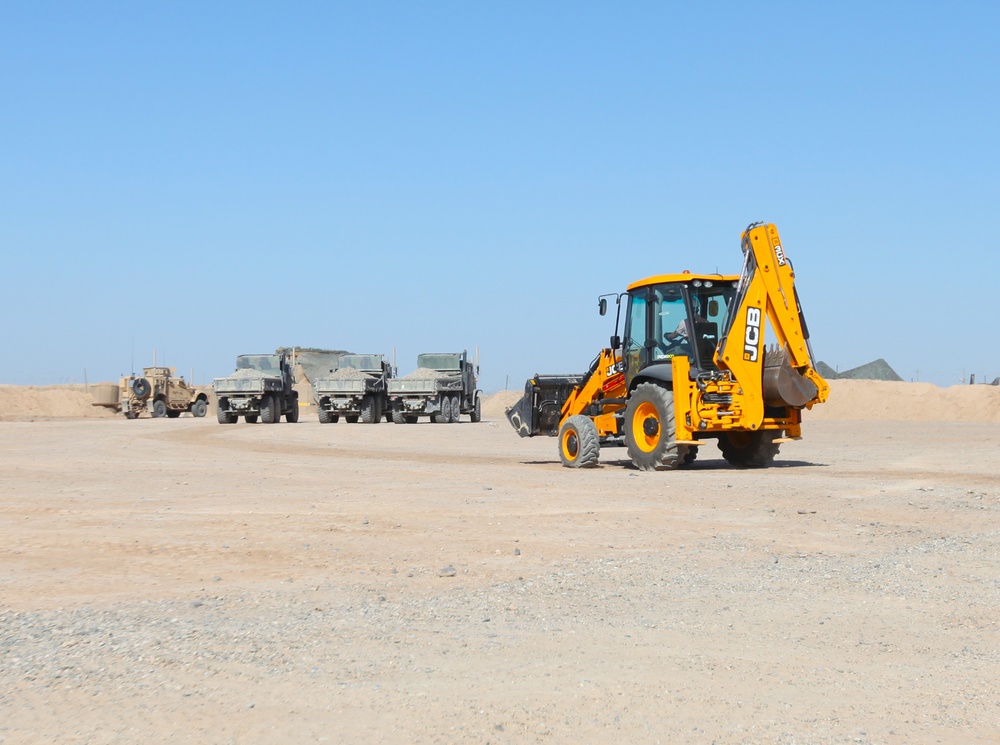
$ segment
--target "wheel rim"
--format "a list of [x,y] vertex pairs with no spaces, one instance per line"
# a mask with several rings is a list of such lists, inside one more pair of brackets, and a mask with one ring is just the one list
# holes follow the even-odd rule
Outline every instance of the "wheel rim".
[[644,452],[651,452],[659,445],[662,428],[660,424],[660,414],[655,404],[648,402],[642,402],[636,408],[632,421],[632,431],[633,439],[637,447]]
[[563,434],[562,443],[563,452],[566,458],[571,461],[576,459],[579,453],[579,441],[575,430],[569,429]]

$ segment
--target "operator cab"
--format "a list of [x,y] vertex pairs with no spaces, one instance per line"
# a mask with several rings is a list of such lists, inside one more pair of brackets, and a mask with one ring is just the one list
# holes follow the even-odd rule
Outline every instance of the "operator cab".
[[669,381],[672,376],[671,360],[676,356],[688,356],[693,372],[716,370],[714,356],[728,311],[733,302],[739,278],[719,275],[694,275],[687,273],[678,275],[659,275],[637,282],[628,287],[622,354],[628,384],[641,371],[657,365],[656,377]]

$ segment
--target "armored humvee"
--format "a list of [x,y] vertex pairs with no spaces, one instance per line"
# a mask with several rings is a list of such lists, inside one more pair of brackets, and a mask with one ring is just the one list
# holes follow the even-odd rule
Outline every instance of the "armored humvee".
[[183,376],[177,377],[175,368],[159,366],[143,368],[142,376],[130,375],[121,377],[117,390],[111,385],[107,395],[101,397],[93,404],[122,412],[127,419],[135,419],[147,410],[153,418],[175,418],[185,411],[196,417],[204,417],[208,409],[208,394],[185,381]]

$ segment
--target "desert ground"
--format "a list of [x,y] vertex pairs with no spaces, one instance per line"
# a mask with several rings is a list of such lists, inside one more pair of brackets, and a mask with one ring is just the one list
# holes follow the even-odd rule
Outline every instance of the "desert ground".
[[708,445],[689,470],[643,474],[630,466],[623,448],[605,448],[597,470],[561,468],[552,438],[519,439],[502,415],[517,393],[489,395],[481,424],[321,424],[307,406],[299,423],[218,425],[213,417],[131,420],[92,406],[83,388],[0,387],[0,743],[824,743],[999,743],[1000,730],[1000,388],[836,380],[828,403],[805,414],[804,440],[784,444],[772,469],[736,470]]

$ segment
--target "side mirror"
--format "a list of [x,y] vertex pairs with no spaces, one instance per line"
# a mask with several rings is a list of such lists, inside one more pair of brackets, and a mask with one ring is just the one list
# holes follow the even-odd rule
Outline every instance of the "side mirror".
[[607,311],[607,299],[603,297],[599,299],[599,314],[602,316],[606,315]]
[[621,346],[621,338],[617,335],[613,335],[610,339],[610,348],[614,350],[615,349],[619,349]]
[[713,299],[708,302],[708,314],[710,317],[714,317],[718,316],[719,312],[719,304],[717,300]]

